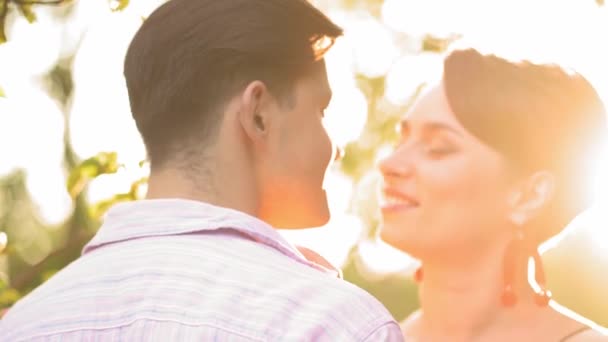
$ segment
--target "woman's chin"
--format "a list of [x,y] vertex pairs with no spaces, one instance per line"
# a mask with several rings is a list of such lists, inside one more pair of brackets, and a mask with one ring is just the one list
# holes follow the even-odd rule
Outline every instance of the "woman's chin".
[[421,245],[415,235],[405,230],[402,226],[396,227],[386,223],[384,223],[380,230],[380,237],[384,242],[393,247],[403,252],[415,257],[414,255],[421,246]]

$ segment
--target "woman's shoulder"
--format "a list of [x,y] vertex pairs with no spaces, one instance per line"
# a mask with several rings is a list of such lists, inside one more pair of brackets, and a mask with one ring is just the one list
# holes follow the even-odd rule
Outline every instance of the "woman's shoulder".
[[590,327],[585,327],[584,329],[575,332],[571,335],[561,341],[570,342],[608,342],[608,332],[604,331]]
[[567,325],[567,322],[578,324],[578,327],[568,334],[563,337],[561,341],[569,342],[588,341],[592,342],[599,341],[608,342],[608,329],[602,327],[589,319],[578,314],[571,310],[556,303],[554,303],[553,307],[555,311],[565,319],[562,325]]
[[407,318],[400,322],[400,327],[402,332],[405,337],[414,335],[417,330],[418,323],[421,313],[419,309],[408,316]]

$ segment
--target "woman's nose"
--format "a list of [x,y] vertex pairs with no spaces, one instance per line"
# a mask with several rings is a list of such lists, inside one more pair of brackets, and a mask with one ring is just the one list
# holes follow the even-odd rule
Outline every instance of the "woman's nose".
[[410,158],[405,155],[406,151],[398,148],[398,149],[394,151],[388,156],[380,160],[378,166],[380,171],[384,177],[403,177],[411,174],[412,167]]

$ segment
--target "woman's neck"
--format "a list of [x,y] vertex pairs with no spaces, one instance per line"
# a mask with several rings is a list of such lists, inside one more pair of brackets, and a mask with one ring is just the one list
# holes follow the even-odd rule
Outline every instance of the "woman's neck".
[[517,315],[527,315],[526,311],[534,305],[533,291],[528,282],[527,269],[527,258],[523,257],[516,262],[512,286],[517,297],[518,302],[516,306],[508,309],[501,306],[501,296],[504,288],[503,267],[504,248],[498,248],[477,257],[475,261],[446,263],[445,258],[440,262],[424,262],[423,267],[424,275],[420,287],[421,311],[416,325],[424,335],[432,334],[434,338],[448,338],[452,340],[469,340],[482,335],[487,330],[495,327],[503,322],[506,315],[512,315],[517,311]]

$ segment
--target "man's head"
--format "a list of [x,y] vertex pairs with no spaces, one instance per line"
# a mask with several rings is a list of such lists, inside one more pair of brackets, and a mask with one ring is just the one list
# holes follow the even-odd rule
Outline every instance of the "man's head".
[[213,172],[203,156],[216,155],[219,143],[224,163],[231,158],[242,170],[242,177],[253,181],[256,200],[256,214],[276,226],[306,226],[323,224],[328,218],[326,199],[321,189],[322,178],[331,156],[331,145],[320,120],[331,95],[322,57],[342,31],[319,11],[304,0],[170,0],[151,15],[136,34],[127,52],[124,69],[132,113],[147,149],[152,172],[169,169],[195,179],[200,171]]

